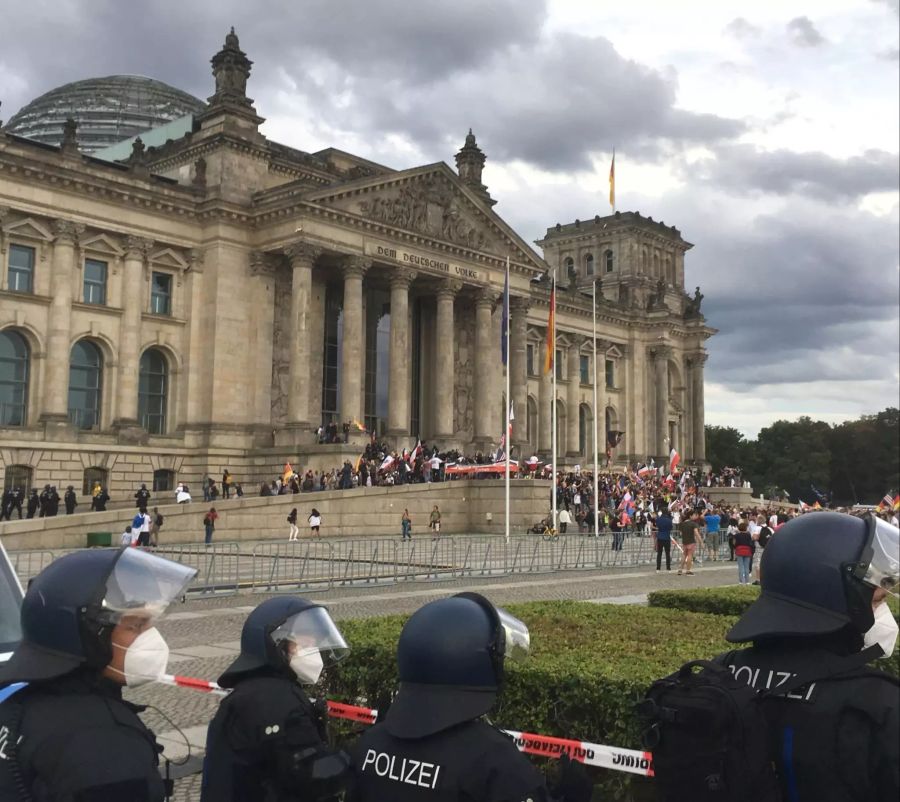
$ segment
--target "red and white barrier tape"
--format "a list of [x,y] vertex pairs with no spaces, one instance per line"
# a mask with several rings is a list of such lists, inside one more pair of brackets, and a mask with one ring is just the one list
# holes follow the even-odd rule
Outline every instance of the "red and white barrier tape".
[[[654,776],[651,753],[575,740],[509,730],[504,730],[513,740],[519,750],[529,754],[558,759],[565,753],[572,759],[590,766],[626,772],[646,776]],[[371,709],[328,700],[327,704],[329,716],[364,724],[375,724],[379,711]],[[219,696],[227,696],[231,691],[221,687],[217,683],[190,677],[175,675],[163,675],[159,681],[165,684],[206,692]]]

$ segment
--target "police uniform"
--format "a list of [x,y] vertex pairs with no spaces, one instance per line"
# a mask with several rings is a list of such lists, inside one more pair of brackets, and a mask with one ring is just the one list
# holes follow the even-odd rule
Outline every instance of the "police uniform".
[[[364,733],[352,750],[354,784],[347,802],[550,802],[552,798],[542,775],[505,735],[482,719],[496,703],[503,680],[505,660],[523,658],[529,647],[528,627],[477,593],[466,593],[426,604],[405,623],[397,648],[400,688],[383,722]],[[566,802],[588,802],[592,786],[580,765],[565,761],[557,797]]]
[[417,802],[422,799],[437,802],[454,802],[471,799],[486,802],[545,802],[549,799],[544,779],[534,766],[517,749],[510,737],[481,720],[476,719],[420,739],[404,739],[393,736],[385,724],[377,725],[363,734],[350,753],[358,784],[348,798],[348,802]]
[[[753,642],[753,646],[721,656],[718,660],[730,666],[734,675],[760,691],[775,690],[761,699],[769,730],[770,754],[774,757],[783,798],[789,802],[855,802],[900,798],[900,685],[896,678],[864,664],[883,649],[879,645],[863,652],[864,634],[873,626],[872,600],[876,587],[896,594],[900,572],[900,540],[898,530],[870,516],[864,519],[836,513],[813,513],[787,522],[769,542],[763,556],[761,594],[725,637],[733,643]],[[777,695],[778,685],[794,686],[806,676],[810,679],[789,692]]]
[[106,802],[163,802],[164,786],[158,770],[159,747],[154,736],[137,715],[143,708],[124,702],[120,685],[87,672],[77,671],[62,678],[28,685],[11,694],[0,706],[0,799],[45,802],[60,800],[102,800]]
[[[763,702],[784,799],[837,802],[900,799],[900,718],[900,686],[897,679],[880,671],[863,667],[812,682],[785,695],[766,697]],[[742,679],[760,691],[772,689],[796,676],[819,676],[828,672],[829,662],[840,670],[840,657],[832,651],[800,645],[795,641],[774,642],[734,652],[725,659],[737,679]]]
[[289,658],[299,641],[318,654],[325,653],[329,661],[339,659],[349,650],[324,608],[297,597],[280,597],[265,601],[249,615],[241,634],[241,654],[219,679],[221,686],[233,689],[221,704],[209,727],[201,796],[203,802],[325,802],[337,800],[344,787],[348,768],[348,757],[327,745],[324,712],[316,709],[300,681],[315,683],[318,677],[298,675]]
[[[158,770],[161,748],[137,714],[144,709],[122,700],[122,686],[150,681],[164,671],[168,650],[155,628],[145,626],[182,592],[197,571],[133,549],[74,551],[55,560],[31,582],[21,608],[22,639],[7,662],[0,665],[0,800],[26,802],[163,802],[165,787]],[[115,649],[125,650],[123,669],[114,653]],[[142,634],[126,639],[137,625],[142,627]]]

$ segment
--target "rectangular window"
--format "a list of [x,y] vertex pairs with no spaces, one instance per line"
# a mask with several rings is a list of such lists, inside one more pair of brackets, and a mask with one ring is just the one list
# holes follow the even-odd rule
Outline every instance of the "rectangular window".
[[533,344],[526,344],[526,351],[527,371],[529,376],[534,376],[536,373],[534,361],[535,357],[535,348]]
[[17,245],[10,245],[9,250],[8,275],[8,289],[13,292],[28,293],[33,293],[33,279],[35,259],[35,249],[30,247]]
[[84,265],[83,299],[85,304],[105,305],[106,300],[107,265],[105,261],[86,259]]
[[151,307],[150,311],[154,314],[163,315],[171,315],[171,293],[172,279],[171,275],[165,273],[153,272],[152,276],[151,297]]
[[614,372],[614,360],[605,360],[605,383],[607,388],[615,389]]
[[555,372],[557,381],[562,380],[564,376],[563,369],[562,356],[562,352],[560,349],[556,349],[555,356]]
[[580,362],[579,366],[580,370],[580,383],[585,385],[590,384],[590,373],[589,366],[590,360],[588,355],[580,355]]

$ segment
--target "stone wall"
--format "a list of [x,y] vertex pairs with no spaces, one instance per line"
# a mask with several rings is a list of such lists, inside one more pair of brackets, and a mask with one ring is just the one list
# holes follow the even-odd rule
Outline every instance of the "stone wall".
[[[412,520],[414,537],[429,537],[429,515],[434,504],[438,504],[442,514],[442,534],[470,533],[504,534],[504,484],[502,480],[490,479],[411,485],[393,488],[363,488],[354,490],[308,493],[272,498],[246,497],[220,502],[215,506],[220,516],[216,526],[215,539],[219,542],[267,539],[286,539],[288,533],[287,514],[297,506],[301,536],[308,536],[309,530],[304,525],[313,505],[322,513],[322,533],[327,536],[362,537],[379,535],[399,536],[402,511],[408,507]],[[87,532],[112,532],[114,545],[131,518],[132,509],[0,523],[0,538],[7,550],[77,548],[85,545]],[[547,514],[551,483],[541,480],[519,480],[511,483],[511,531],[521,533]],[[209,507],[201,501],[186,505],[159,506],[165,520],[159,542],[166,544],[203,542],[204,536],[203,518]]]

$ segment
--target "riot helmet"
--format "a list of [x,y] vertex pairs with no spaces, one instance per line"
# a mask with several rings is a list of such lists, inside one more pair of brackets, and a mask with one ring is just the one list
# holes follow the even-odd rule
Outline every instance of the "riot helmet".
[[402,738],[421,738],[484,715],[493,707],[502,686],[506,660],[521,661],[527,656],[530,645],[528,629],[524,623],[479,594],[463,593],[452,597],[431,602],[418,610],[405,624],[398,643],[397,656],[400,688],[385,720],[389,733]]
[[138,616],[151,620],[158,618],[173,600],[183,595],[196,570],[136,549],[117,549],[96,549],[69,553],[55,560],[30,583],[21,607],[22,639],[8,662],[0,668],[0,682],[38,681],[61,676],[80,666],[86,666],[101,671],[109,664],[112,656],[111,632],[124,616]]
[[323,671],[349,655],[349,647],[325,608],[300,597],[277,597],[261,603],[248,617],[242,630],[240,655],[217,681],[224,687],[232,687],[244,677],[267,670],[274,670],[304,684],[315,684]]
[[900,570],[900,545],[898,529],[870,515],[860,518],[841,513],[817,512],[803,515],[784,524],[768,542],[761,561],[761,596],[747,610],[727,635],[730,642],[756,641],[775,638],[831,635],[846,630],[855,638],[870,629],[873,623],[872,597],[876,586],[896,595]]

